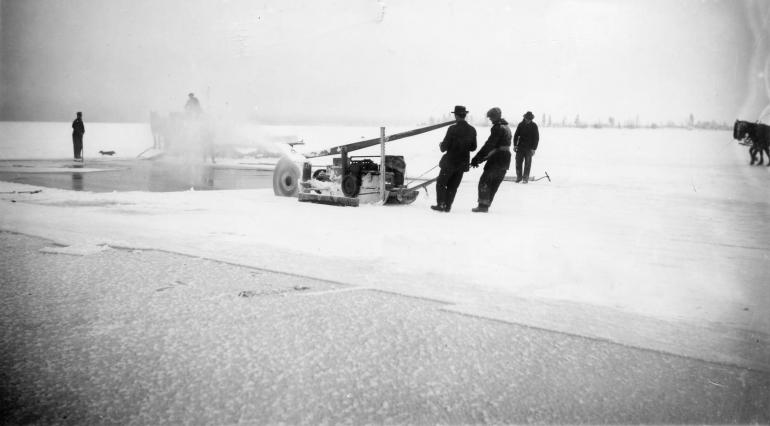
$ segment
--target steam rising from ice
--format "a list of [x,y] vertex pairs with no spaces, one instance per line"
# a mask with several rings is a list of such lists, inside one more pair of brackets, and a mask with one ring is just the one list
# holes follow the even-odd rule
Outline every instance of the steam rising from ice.
[[377,22],[383,22],[385,15],[386,8],[387,6],[385,0],[377,0],[377,1],[379,7],[379,11],[377,19]]

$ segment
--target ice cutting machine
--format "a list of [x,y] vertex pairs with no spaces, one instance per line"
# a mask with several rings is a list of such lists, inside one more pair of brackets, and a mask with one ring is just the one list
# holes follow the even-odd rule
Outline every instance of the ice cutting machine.
[[[385,155],[385,142],[413,136],[453,124],[454,120],[387,136],[383,133],[385,128],[381,128],[381,137],[338,146],[325,150],[303,154],[293,153],[284,157],[277,163],[273,177],[273,186],[275,194],[281,196],[297,196],[300,201],[349,206],[357,206],[361,203],[380,203],[409,204],[417,198],[419,188],[426,184],[410,188],[404,184],[406,168],[404,157],[399,155]],[[349,152],[377,145],[381,146],[381,156],[348,156]],[[332,164],[315,170],[307,159],[328,155],[340,155],[332,159]]]

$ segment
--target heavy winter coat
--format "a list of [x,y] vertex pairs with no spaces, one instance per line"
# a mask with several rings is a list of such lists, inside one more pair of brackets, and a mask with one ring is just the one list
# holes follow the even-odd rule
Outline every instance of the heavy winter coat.
[[538,146],[539,136],[538,126],[533,121],[528,123],[523,119],[517,126],[513,139],[514,139],[514,146],[519,150],[523,149],[526,150],[536,150]]
[[509,170],[511,159],[510,147],[512,138],[511,133],[507,120],[501,119],[494,121],[493,125],[490,131],[490,136],[484,145],[473,158],[473,163],[478,164],[487,161],[484,170],[499,169]]
[[84,124],[81,118],[77,118],[73,121],[72,125],[73,131],[73,135],[83,135],[85,132]]
[[464,169],[468,167],[470,158],[470,152],[475,151],[477,147],[477,134],[475,128],[464,121],[459,121],[455,124],[450,126],[447,131],[445,138],[440,144],[440,148],[441,152],[445,152],[440,161],[439,165],[442,169],[455,170]]

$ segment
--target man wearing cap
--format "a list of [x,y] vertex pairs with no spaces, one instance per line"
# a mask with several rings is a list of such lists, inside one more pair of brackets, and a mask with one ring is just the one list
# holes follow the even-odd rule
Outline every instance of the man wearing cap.
[[[527,111],[524,115],[522,120],[517,126],[514,136],[514,149],[516,153],[516,172],[517,176],[516,180],[517,184],[523,180],[524,184],[528,183],[532,160],[538,146],[539,138],[539,133],[537,125],[533,121],[534,115],[531,111]],[[524,166],[522,172],[522,162]]]
[[487,212],[502,181],[510,166],[511,156],[510,150],[511,142],[511,132],[507,121],[502,118],[501,108],[493,107],[487,113],[487,117],[492,123],[489,138],[471,161],[471,166],[475,168],[482,162],[486,162],[483,173],[479,181],[478,190],[478,206],[472,209],[473,212]]
[[459,185],[462,179],[464,172],[468,170],[469,166],[470,152],[476,150],[477,144],[477,134],[475,128],[466,122],[465,118],[468,112],[464,106],[458,105],[452,111],[457,122],[448,128],[445,138],[440,144],[440,151],[445,153],[442,157],[439,164],[440,170],[436,185],[437,204],[432,206],[431,209],[444,212],[450,211]]
[[82,161],[83,141],[83,136],[85,132],[84,124],[82,120],[82,112],[76,112],[76,118],[72,124],[73,133],[72,134],[74,157],[75,161]]

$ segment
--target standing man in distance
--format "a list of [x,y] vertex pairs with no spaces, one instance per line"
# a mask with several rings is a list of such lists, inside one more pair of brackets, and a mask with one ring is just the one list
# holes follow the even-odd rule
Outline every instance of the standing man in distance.
[[73,121],[72,126],[73,131],[72,135],[74,156],[75,161],[82,161],[83,141],[83,136],[85,132],[84,124],[82,120],[82,112],[76,112],[77,118]]
[[[523,180],[524,184],[528,183],[532,160],[538,146],[539,138],[538,126],[533,121],[534,115],[531,111],[527,111],[524,115],[522,120],[517,126],[514,136],[514,149],[516,153],[516,171],[517,175],[516,182],[518,183]],[[522,171],[522,163],[525,164]]]
[[492,123],[488,140],[471,161],[471,166],[475,168],[482,162],[486,162],[483,173],[479,181],[478,190],[478,206],[472,209],[473,212],[487,212],[502,181],[510,166],[511,156],[510,148],[511,144],[511,132],[507,121],[502,117],[501,108],[493,107],[487,113],[487,117]]
[[436,184],[437,204],[430,207],[434,210],[444,212],[450,211],[459,185],[465,172],[469,169],[470,152],[474,151],[477,147],[476,130],[465,119],[468,112],[464,106],[459,105],[454,108],[453,113],[457,123],[452,125],[448,129],[444,139],[440,144],[440,151],[445,153],[439,162],[440,172]]
[[188,99],[185,105],[185,110],[188,116],[198,117],[202,113],[202,109],[199,100],[195,97],[194,93],[188,93]]

